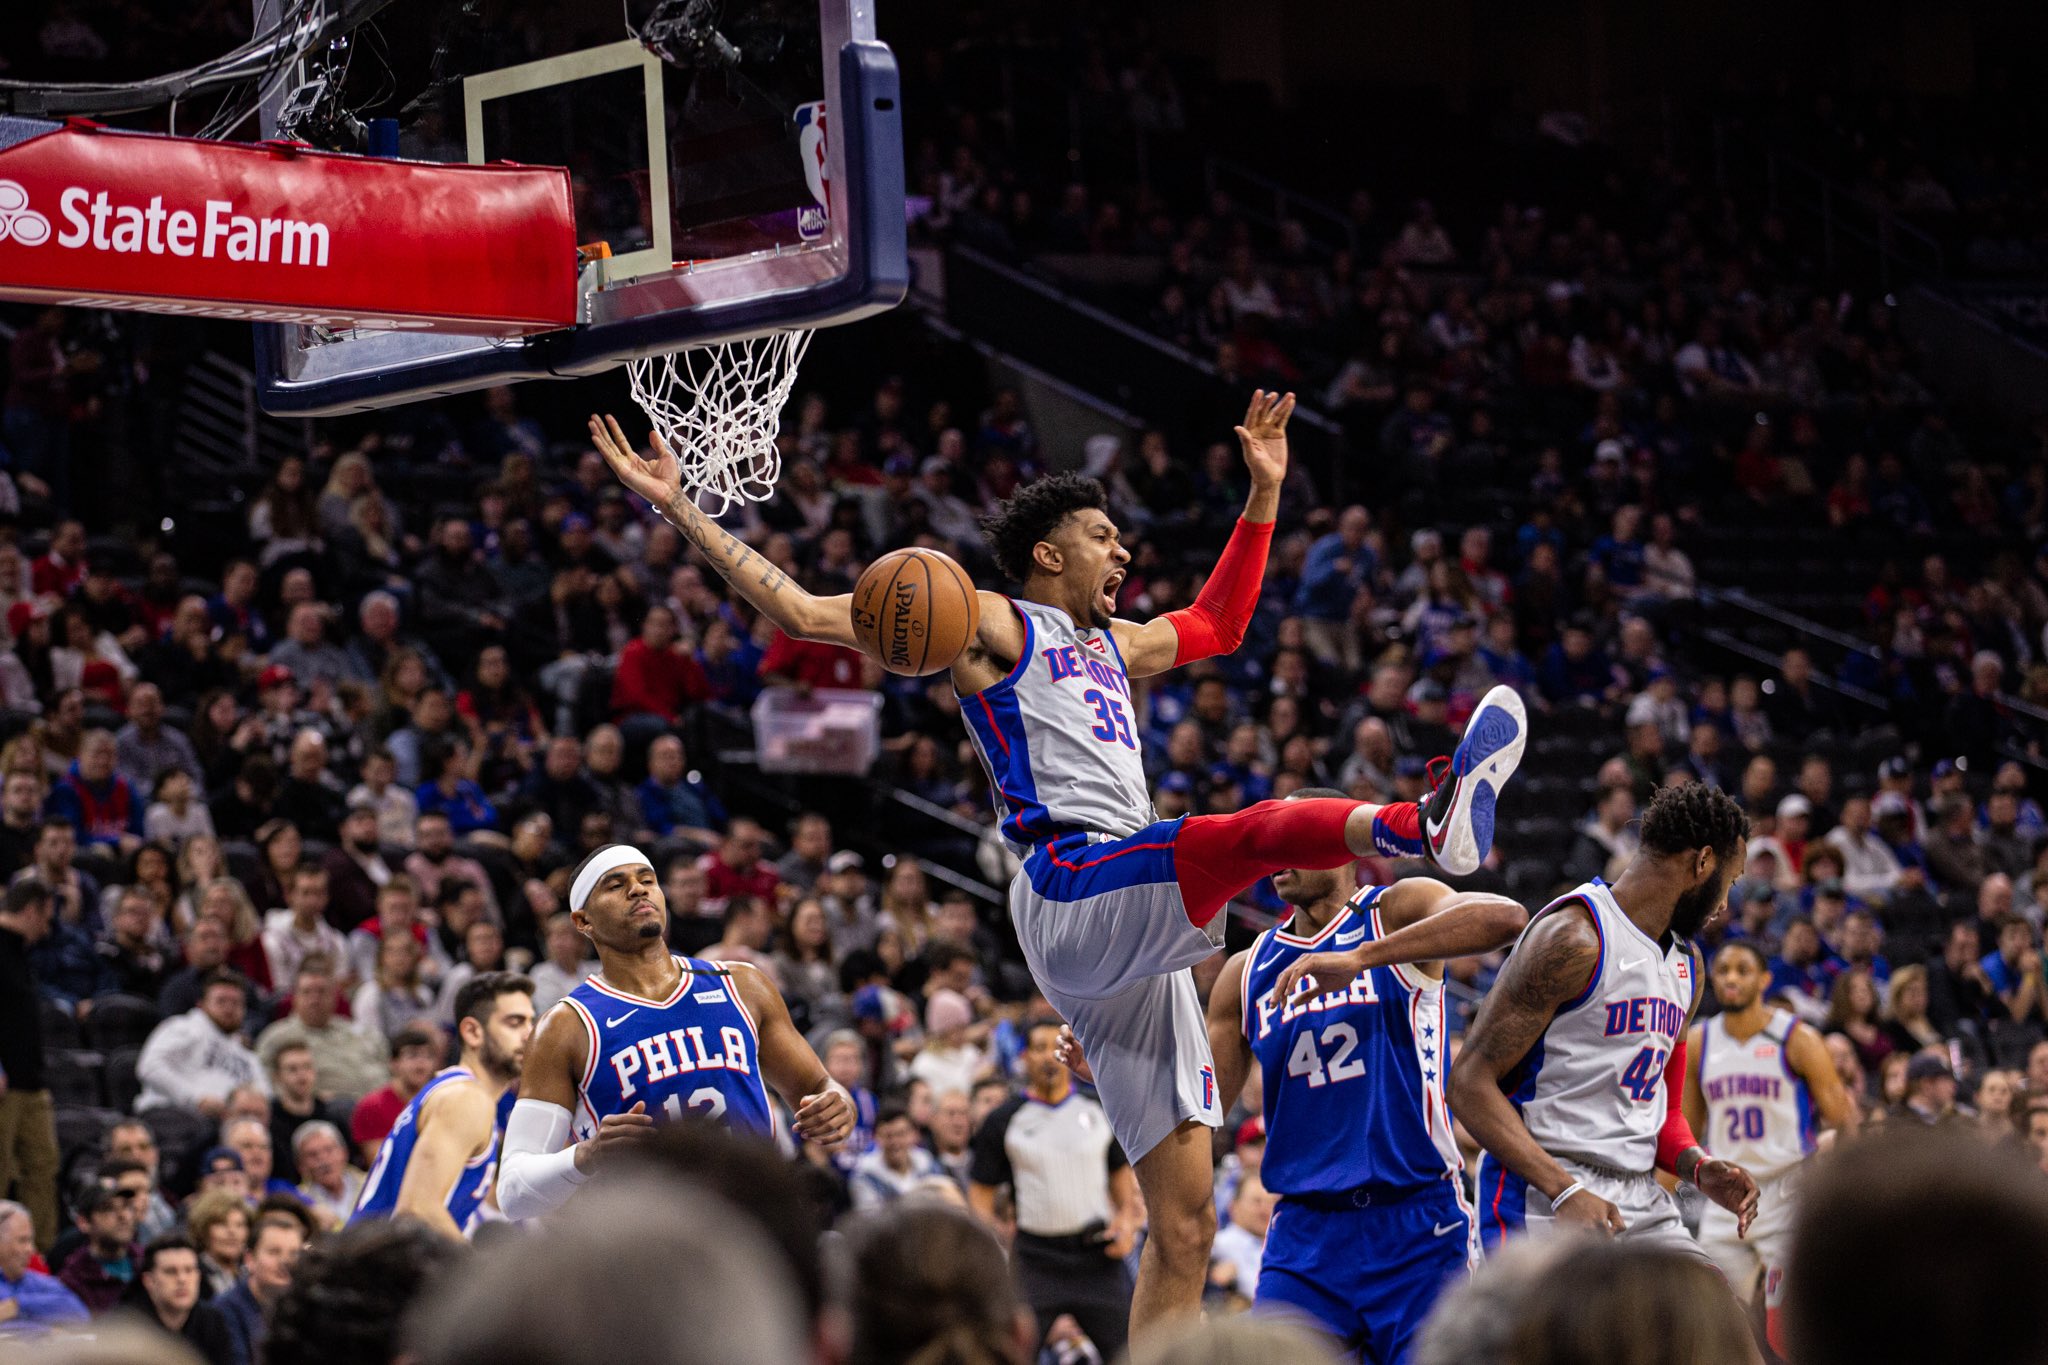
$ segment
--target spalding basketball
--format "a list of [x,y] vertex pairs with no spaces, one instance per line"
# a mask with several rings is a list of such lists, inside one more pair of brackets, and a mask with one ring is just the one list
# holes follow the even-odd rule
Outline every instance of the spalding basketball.
[[951,667],[978,630],[979,602],[969,576],[947,555],[933,550],[913,547],[891,552],[875,560],[857,581],[852,600],[852,620],[859,648],[893,674],[919,676]]

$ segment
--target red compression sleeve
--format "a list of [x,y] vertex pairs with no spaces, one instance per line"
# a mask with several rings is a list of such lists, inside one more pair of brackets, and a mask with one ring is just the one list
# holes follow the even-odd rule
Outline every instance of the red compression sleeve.
[[1675,1044],[1664,1073],[1664,1086],[1667,1104],[1667,1112],[1659,1134],[1655,1163],[1657,1169],[1677,1174],[1677,1160],[1684,1152],[1699,1144],[1685,1116],[1681,1101],[1687,1058],[1687,1043],[1682,1039]]
[[1179,642],[1173,667],[1232,652],[1241,644],[1260,595],[1274,523],[1251,523],[1240,518],[1214,570],[1190,606],[1165,615],[1176,628]]

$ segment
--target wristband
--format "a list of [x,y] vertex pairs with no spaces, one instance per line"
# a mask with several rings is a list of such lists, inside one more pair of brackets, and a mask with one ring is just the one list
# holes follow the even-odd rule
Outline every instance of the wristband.
[[1587,1187],[1584,1181],[1575,1179],[1551,1201],[1551,1210],[1554,1215],[1560,1210],[1564,1203],[1577,1193],[1584,1191]]

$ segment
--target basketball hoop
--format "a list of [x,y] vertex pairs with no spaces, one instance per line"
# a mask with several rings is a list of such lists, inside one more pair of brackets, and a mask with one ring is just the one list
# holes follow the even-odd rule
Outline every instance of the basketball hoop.
[[741,501],[763,502],[772,496],[781,469],[776,441],[781,417],[813,330],[798,328],[683,349],[671,354],[633,359],[628,367],[632,394],[677,459],[684,491],[702,506],[707,498],[717,506],[703,509],[718,517]]

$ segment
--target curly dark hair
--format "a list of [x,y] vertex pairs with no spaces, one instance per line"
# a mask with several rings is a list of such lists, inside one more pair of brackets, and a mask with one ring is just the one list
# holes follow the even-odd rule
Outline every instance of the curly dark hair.
[[1696,781],[1659,788],[1641,820],[1640,831],[1642,846],[1654,853],[1667,856],[1707,847],[1726,857],[1743,847],[1748,835],[1748,819],[1738,804],[1722,790]]
[[409,1220],[379,1220],[348,1227],[308,1249],[297,1263],[292,1282],[276,1304],[264,1354],[268,1365],[351,1365],[392,1360],[397,1352],[401,1320],[408,1307],[455,1264],[468,1256],[468,1248],[450,1242],[421,1223]]
[[1089,509],[1108,510],[1108,495],[1098,480],[1073,473],[1060,473],[1026,484],[980,523],[998,568],[1008,577],[1021,584],[1032,570],[1032,548],[1052,533],[1070,514]]

